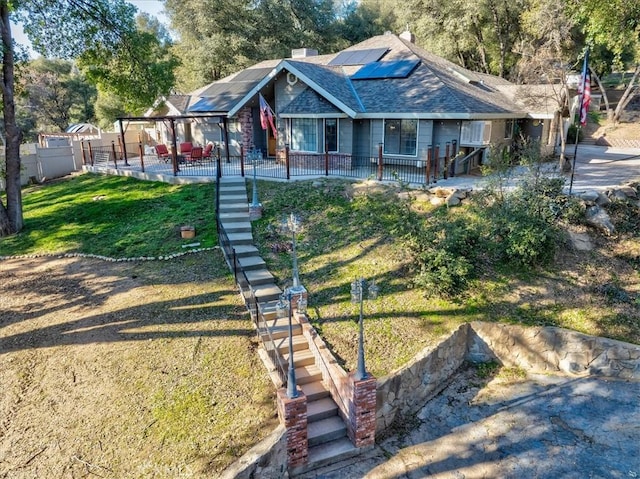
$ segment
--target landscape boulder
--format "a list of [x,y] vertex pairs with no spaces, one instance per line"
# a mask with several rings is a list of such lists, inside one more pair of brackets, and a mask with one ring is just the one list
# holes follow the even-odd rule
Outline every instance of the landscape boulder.
[[587,208],[585,215],[587,223],[591,225],[604,231],[607,235],[611,235],[616,231],[607,212],[600,207],[596,205]]

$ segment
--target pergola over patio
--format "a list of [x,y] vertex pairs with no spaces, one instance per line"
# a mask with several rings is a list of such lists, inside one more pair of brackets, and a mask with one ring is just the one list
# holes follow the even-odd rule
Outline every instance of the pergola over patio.
[[128,159],[126,147],[124,122],[143,122],[156,123],[169,121],[169,130],[171,134],[171,155],[174,174],[179,170],[178,165],[177,143],[176,136],[176,129],[175,127],[176,121],[188,121],[200,119],[216,120],[211,123],[217,123],[222,130],[224,142],[224,147],[226,160],[229,161],[230,157],[228,127],[228,118],[226,114],[199,114],[183,115],[165,116],[117,117],[123,152],[122,153],[126,162]]

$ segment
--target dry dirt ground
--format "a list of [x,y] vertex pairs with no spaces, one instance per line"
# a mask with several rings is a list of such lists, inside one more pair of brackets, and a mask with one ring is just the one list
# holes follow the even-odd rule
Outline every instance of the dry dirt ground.
[[149,478],[212,477],[275,426],[273,388],[255,351],[254,330],[227,271],[213,264],[223,261],[218,251],[192,255],[169,261],[114,263],[95,259],[43,257],[0,261],[0,478]]

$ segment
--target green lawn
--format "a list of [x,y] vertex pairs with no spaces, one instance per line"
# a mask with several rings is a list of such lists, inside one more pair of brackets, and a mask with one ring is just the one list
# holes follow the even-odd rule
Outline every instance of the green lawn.
[[[217,245],[214,208],[215,188],[214,184],[180,185],[171,185],[159,182],[146,182],[126,177],[83,174],[70,179],[48,183],[44,185],[27,187],[23,191],[23,208],[25,227],[19,234],[0,240],[0,256],[36,253],[63,253],[78,252],[115,257],[157,256],[183,251],[182,245],[198,241],[203,248]],[[197,235],[195,240],[182,240],[180,234],[181,225],[195,225]]]
[[[350,303],[350,282],[359,276],[375,280],[381,288],[379,298],[364,303],[367,367],[379,377],[405,364],[413,355],[467,321],[484,320],[536,325],[554,325],[640,344],[640,317],[638,309],[638,272],[640,241],[636,232],[605,238],[591,230],[596,246],[592,252],[578,252],[563,244],[549,267],[529,269],[497,266],[488,263],[479,276],[471,280],[464,293],[449,299],[434,297],[414,283],[407,249],[394,225],[397,220],[390,205],[407,192],[373,183],[358,183],[333,179],[317,181],[259,182],[259,197],[264,206],[264,218],[254,223],[254,239],[280,287],[291,283],[291,253],[281,251],[290,239],[277,233],[277,223],[282,215],[293,211],[301,215],[305,225],[298,247],[301,279],[309,292],[309,316],[343,365],[350,370],[355,368],[356,358],[358,306]],[[182,244],[193,240],[181,240],[177,228],[183,224],[195,224],[198,233],[196,240],[209,247],[216,244],[213,210],[214,186],[209,184],[175,186],[120,177],[84,176],[24,190],[26,230],[14,237],[0,240],[0,255],[74,251],[120,257],[153,256],[181,251]],[[445,222],[461,218],[475,221],[464,208],[453,208],[438,216]],[[425,218],[431,216],[435,208],[419,197],[411,205]],[[636,208],[625,212],[638,216]]]
[[[309,318],[345,367],[352,371],[356,366],[358,305],[350,303],[350,282],[359,276],[376,281],[380,288],[379,298],[365,302],[364,315],[367,368],[376,376],[384,375],[403,365],[423,348],[434,344],[464,322],[479,320],[536,325],[554,325],[640,344],[640,314],[638,306],[638,287],[640,240],[635,234],[622,234],[608,239],[591,230],[598,247],[589,252],[578,252],[563,243],[551,264],[544,268],[508,267],[487,263],[478,276],[470,281],[465,292],[449,299],[434,297],[414,284],[406,245],[395,228],[394,205],[407,193],[398,188],[362,183],[332,180],[258,184],[260,200],[264,206],[264,217],[254,224],[254,237],[270,269],[282,287],[291,284],[291,253],[281,251],[289,239],[277,233],[277,224],[284,213],[295,212],[302,217],[306,229],[299,236],[298,252],[301,281],[309,291]],[[476,221],[463,206],[438,213],[442,221]],[[414,190],[413,208],[425,218],[433,216],[435,209]],[[640,218],[637,207],[625,211]],[[613,300],[611,290],[622,297],[624,301]],[[614,215],[613,220],[629,221]]]

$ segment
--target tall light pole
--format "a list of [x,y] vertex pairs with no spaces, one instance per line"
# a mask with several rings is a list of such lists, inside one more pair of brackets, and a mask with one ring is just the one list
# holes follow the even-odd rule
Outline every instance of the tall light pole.
[[378,286],[373,282],[368,282],[363,278],[355,279],[351,284],[351,302],[356,304],[360,303],[359,322],[358,353],[357,366],[355,377],[356,380],[362,380],[367,378],[367,374],[365,365],[364,350],[363,319],[363,306],[365,289],[368,293],[369,299],[375,299],[379,291]]
[[298,264],[297,262],[296,239],[297,234],[302,231],[303,227],[302,223],[299,217],[292,213],[291,213],[281,221],[280,229],[283,234],[292,234],[292,252],[293,284],[291,289],[292,293],[297,294],[305,290],[303,286],[302,287],[299,277]]
[[292,293],[290,288],[286,288],[282,294],[276,306],[277,315],[279,318],[284,317],[284,310],[288,311],[288,336],[289,355],[287,381],[287,397],[291,399],[298,397],[294,361],[294,357],[293,342],[292,338],[293,334],[292,325]]
[[248,152],[247,159],[252,163],[253,169],[253,176],[252,201],[249,206],[249,210],[250,216],[251,221],[258,219],[262,217],[262,206],[258,200],[258,194],[256,173],[256,169],[258,161],[262,160],[262,155],[261,151],[254,148]]

